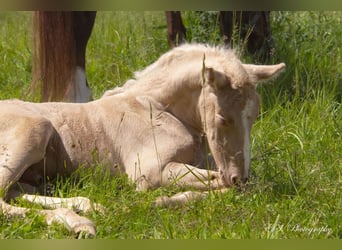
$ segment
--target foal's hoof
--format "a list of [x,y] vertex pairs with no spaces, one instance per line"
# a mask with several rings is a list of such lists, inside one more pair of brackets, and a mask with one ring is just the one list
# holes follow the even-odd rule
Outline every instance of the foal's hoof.
[[98,203],[94,203],[93,206],[94,210],[98,212],[103,215],[107,214],[106,213],[106,208],[102,205]]
[[66,221],[64,223],[68,228],[69,226],[69,230],[79,236],[83,236],[83,235],[88,238],[92,238],[95,236],[96,232],[96,227],[94,223],[86,217],[76,215],[78,216],[76,217],[68,217]]
[[203,198],[208,194],[194,191],[187,191],[185,192],[178,193],[170,197],[164,196],[159,197],[154,201],[153,205],[159,207],[174,207],[181,206],[190,202],[193,201],[199,200]]
[[77,236],[77,238],[92,238],[95,236],[96,232],[96,228],[94,224],[90,221],[85,221],[84,223],[80,222],[79,224],[75,225],[71,228],[71,231],[75,233]]
[[88,198],[84,197],[71,197],[73,198],[68,198],[68,200],[71,200],[72,208],[75,212],[82,212],[86,213],[89,212],[96,211],[102,214],[105,214],[105,207],[98,203],[92,203]]
[[85,235],[89,237],[93,237],[96,233],[96,228],[93,222],[87,218],[78,215],[73,211],[69,209],[65,208],[57,208],[59,209],[49,210],[44,210],[43,212],[45,215],[47,224],[50,225],[53,223],[64,224],[68,230],[79,235]]
[[158,197],[152,204],[152,206],[159,207],[165,207],[169,206],[170,202],[170,198],[166,196],[160,196],[162,197]]

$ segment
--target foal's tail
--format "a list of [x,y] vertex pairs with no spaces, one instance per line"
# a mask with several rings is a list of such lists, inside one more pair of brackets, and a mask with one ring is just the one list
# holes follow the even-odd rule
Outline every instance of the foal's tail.
[[73,78],[76,67],[76,48],[73,25],[73,17],[72,12],[63,12],[59,11],[53,12],[37,11],[33,13],[33,50],[32,67],[33,74],[32,89],[36,94],[40,89],[41,97],[41,101],[61,101],[65,96],[68,88],[70,84],[74,84]]

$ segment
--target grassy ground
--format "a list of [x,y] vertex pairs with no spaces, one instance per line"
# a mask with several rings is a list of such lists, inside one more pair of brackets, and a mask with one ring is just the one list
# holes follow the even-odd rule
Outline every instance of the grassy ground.
[[[216,238],[259,238],[268,239],[291,238],[342,238],[342,142],[342,109],[341,105],[342,91],[342,12],[272,12],[272,29],[277,49],[268,63],[286,62],[287,70],[276,82],[258,88],[263,100],[261,113],[252,131],[252,179],[244,190],[233,190],[221,195],[213,194],[202,201],[194,202],[185,207],[170,209],[157,209],[150,205],[157,196],[173,193],[175,188],[165,188],[146,193],[137,193],[126,178],[111,179],[96,168],[95,172],[81,171],[81,181],[73,177],[63,181],[58,181],[55,190],[56,195],[65,197],[83,195],[103,204],[108,210],[108,214],[102,215],[95,212],[86,215],[98,225],[96,238],[152,239],[167,238]],[[101,96],[104,90],[123,83],[132,76],[132,72],[143,68],[167,50],[165,18],[163,12],[99,12],[87,52],[87,68],[88,80],[97,97]],[[0,13],[0,99],[15,98],[34,100],[27,92],[31,77],[30,38],[30,13],[14,13]],[[57,225],[47,227],[41,217],[32,212],[25,219],[0,217],[0,238],[73,238],[66,229]],[[196,23],[200,23],[202,17],[188,11],[183,15],[192,41],[201,41],[204,35],[212,43],[219,43],[217,27],[213,26],[209,33],[202,32]],[[248,56],[244,56],[244,61],[253,61]]]

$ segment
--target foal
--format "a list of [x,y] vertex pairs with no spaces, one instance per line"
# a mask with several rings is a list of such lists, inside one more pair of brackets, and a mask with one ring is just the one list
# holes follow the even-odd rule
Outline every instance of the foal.
[[[154,63],[135,75],[135,80],[130,80],[127,85],[106,94],[98,100],[83,104],[63,103],[34,103],[11,100],[0,102],[0,187],[1,191],[0,210],[7,215],[24,215],[28,209],[10,205],[4,200],[10,197],[14,183],[24,183],[36,186],[42,184],[46,178],[52,179],[59,175],[69,175],[78,169],[80,165],[90,167],[99,161],[108,167],[114,178],[119,174],[127,174],[130,179],[136,183],[137,189],[142,191],[176,183],[200,192],[186,192],[170,197],[161,197],[156,201],[156,205],[167,205],[204,196],[207,191],[230,187],[247,180],[250,170],[250,133],[252,125],[257,116],[260,103],[256,90],[257,83],[275,76],[285,68],[285,64],[262,66],[242,64],[232,51],[208,46],[192,44],[176,48],[163,55]],[[40,196],[25,195],[22,197],[55,209],[39,211],[46,216],[48,225],[54,221],[63,223],[73,232],[84,231],[91,235],[95,234],[95,225],[88,219],[78,215],[69,208],[74,207],[79,210],[89,211],[93,206],[88,199],[80,197],[65,199]],[[214,162],[213,170],[206,167],[207,149],[207,144]],[[100,205],[94,204],[94,209],[103,210]],[[97,156],[96,161],[93,156],[94,149]]]

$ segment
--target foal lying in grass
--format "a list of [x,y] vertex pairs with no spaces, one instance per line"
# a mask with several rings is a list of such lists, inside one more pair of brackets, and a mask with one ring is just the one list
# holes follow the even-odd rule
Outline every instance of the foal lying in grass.
[[[108,167],[113,176],[124,173],[135,182],[138,190],[146,190],[175,183],[201,192],[184,192],[171,197],[161,197],[156,201],[156,205],[167,205],[177,202],[184,202],[192,198],[202,197],[208,190],[218,190],[246,181],[249,175],[250,161],[250,131],[253,123],[257,116],[260,103],[256,90],[257,83],[275,76],[285,68],[285,64],[262,66],[242,64],[232,51],[223,49],[200,45],[184,45],[164,54],[154,63],[136,74],[135,80],[130,80],[124,87],[106,93],[101,99],[84,104],[58,103],[33,103],[11,100],[0,102],[0,187],[1,191],[0,210],[7,215],[24,215],[29,209],[10,205],[5,201],[14,195],[12,187],[17,183],[24,183],[26,187],[41,185],[47,177],[52,179],[59,175],[70,175],[80,166],[91,166],[94,161],[92,152],[96,151],[98,160]],[[93,208],[102,210],[101,205],[93,204],[86,198],[78,197],[63,199],[40,196],[24,195],[23,198],[54,208],[39,211],[46,216],[48,225],[55,221],[63,223],[72,231],[77,233],[83,231],[91,235],[95,235],[95,226],[90,220],[75,213],[72,208],[87,211]],[[214,168],[210,170],[206,168],[206,145],[208,145],[215,164]]]

